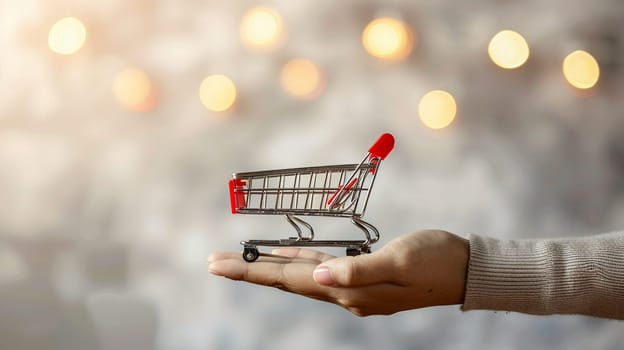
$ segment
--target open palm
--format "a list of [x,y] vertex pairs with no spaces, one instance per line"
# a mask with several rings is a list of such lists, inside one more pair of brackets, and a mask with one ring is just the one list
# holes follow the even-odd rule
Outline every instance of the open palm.
[[426,230],[400,236],[373,253],[356,256],[337,257],[314,250],[295,248],[280,248],[252,263],[245,262],[239,252],[214,252],[208,259],[211,273],[229,278],[272,287],[340,305],[358,316],[378,314],[386,315],[405,310],[438,305],[458,304],[463,302],[464,288],[468,256],[468,241],[449,232],[438,230]]

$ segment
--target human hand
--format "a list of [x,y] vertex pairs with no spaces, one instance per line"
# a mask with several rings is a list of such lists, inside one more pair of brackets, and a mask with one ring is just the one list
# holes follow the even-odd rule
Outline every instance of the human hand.
[[272,287],[336,304],[359,316],[376,315],[387,315],[406,310],[432,306],[458,304],[463,303],[466,274],[469,252],[468,241],[449,232],[438,230],[426,230],[400,236],[373,253],[356,256],[337,257],[312,250],[296,248],[280,248],[272,251],[272,256],[261,256],[257,262],[247,263],[242,258],[240,252],[214,252],[208,259],[210,273],[228,278]]

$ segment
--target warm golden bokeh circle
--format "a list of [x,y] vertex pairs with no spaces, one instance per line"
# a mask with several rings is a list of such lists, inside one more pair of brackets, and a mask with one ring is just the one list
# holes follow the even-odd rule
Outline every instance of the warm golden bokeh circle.
[[456,117],[457,107],[454,97],[448,92],[441,90],[432,90],[423,96],[420,101],[418,108],[421,121],[428,127],[432,129],[441,129],[450,125]]
[[594,57],[588,52],[582,50],[578,50],[571,53],[564,59],[562,68],[565,79],[574,87],[580,89],[589,89],[595,86],[599,79],[600,75],[600,68],[598,63]]
[[148,74],[142,70],[134,68],[129,68],[119,73],[115,78],[113,85],[113,93],[117,101],[124,107],[132,111],[143,112],[150,110],[155,106],[156,100],[156,96],[154,84]]
[[414,36],[409,26],[404,22],[394,18],[388,17],[383,17],[372,20],[365,28],[362,35],[362,43],[367,52],[373,56],[388,61],[401,61],[408,57],[412,50],[414,45]]
[[278,47],[283,41],[285,34],[285,30],[283,22],[280,15],[274,10],[265,6],[259,6],[249,9],[243,16],[240,27],[240,34],[242,42],[245,46],[251,49],[269,50]]
[[520,67],[528,60],[530,52],[528,44],[524,37],[515,31],[507,30],[503,30],[496,34],[491,40],[488,46],[488,52],[489,56],[494,63],[500,67],[507,69],[512,69]]
[[65,17],[56,22],[49,31],[48,36],[48,46],[53,52],[64,55],[70,55],[79,51],[83,46],[86,40],[87,31],[85,25],[78,19],[74,17]]
[[237,93],[236,87],[230,78],[224,75],[210,75],[202,81],[199,91],[199,98],[204,107],[212,111],[219,112],[225,111],[231,108],[236,101]]
[[324,76],[319,66],[310,60],[302,59],[293,59],[285,64],[282,69],[281,72],[280,80],[282,88],[290,95],[300,99],[312,99],[319,96],[324,86]]

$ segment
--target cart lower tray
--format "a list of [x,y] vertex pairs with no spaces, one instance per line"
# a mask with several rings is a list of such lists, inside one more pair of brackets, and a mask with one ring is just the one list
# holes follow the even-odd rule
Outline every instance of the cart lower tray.
[[352,256],[358,255],[362,253],[370,253],[369,241],[365,240],[324,240],[302,239],[295,237],[286,239],[268,240],[247,240],[241,241],[241,245],[243,245],[243,253],[242,253],[244,260],[249,262],[254,261],[260,256],[257,246],[280,247],[342,247],[346,248],[346,254]]

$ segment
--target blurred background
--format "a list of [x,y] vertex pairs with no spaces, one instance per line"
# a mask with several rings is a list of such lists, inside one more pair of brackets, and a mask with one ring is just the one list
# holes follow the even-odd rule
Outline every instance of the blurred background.
[[[476,1],[241,1],[107,0],[0,0],[0,348],[13,349],[357,349],[365,348],[464,349],[618,349],[624,346],[622,323],[579,316],[542,317],[480,311],[462,313],[457,306],[405,312],[388,317],[358,318],[335,306],[278,291],[214,277],[207,272],[205,258],[214,250],[239,250],[241,239],[286,238],[293,229],[280,217],[230,214],[227,184],[232,172],[358,162],[379,134],[390,131],[397,138],[394,152],[384,161],[365,217],[382,231],[380,246],[401,234],[424,228],[446,229],[467,237],[471,232],[505,239],[588,235],[624,228],[624,29],[624,2],[618,0]],[[359,231],[344,219],[311,219],[319,239],[360,237]]]

